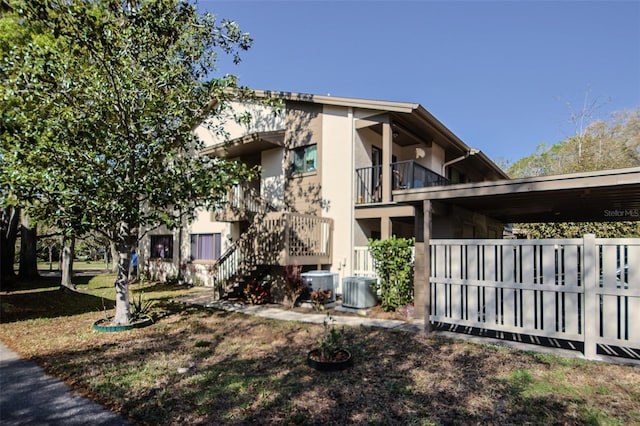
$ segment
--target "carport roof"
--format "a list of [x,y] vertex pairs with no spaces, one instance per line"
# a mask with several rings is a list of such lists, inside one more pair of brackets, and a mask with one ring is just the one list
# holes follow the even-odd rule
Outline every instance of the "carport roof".
[[619,221],[640,221],[640,167],[550,176],[513,179],[444,186],[398,190],[393,192],[394,201],[405,203],[415,203],[430,200],[450,205],[455,205],[491,217],[504,223],[588,221],[602,222]]

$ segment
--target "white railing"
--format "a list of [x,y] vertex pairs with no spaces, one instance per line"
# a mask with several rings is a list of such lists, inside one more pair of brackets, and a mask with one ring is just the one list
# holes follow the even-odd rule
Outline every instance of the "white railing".
[[583,344],[585,357],[595,359],[600,355],[624,356],[640,360],[640,239],[599,239],[589,235],[581,239],[541,240],[431,240],[430,245],[431,272],[430,283],[431,306],[430,322],[452,325],[455,330],[457,326],[555,339]]
[[[368,246],[355,246],[353,256],[353,270],[352,272],[354,276],[371,277],[377,277],[373,259]],[[413,254],[415,257],[415,249],[416,248],[412,247]]]
[[372,257],[368,246],[358,246],[354,248],[353,268],[352,272],[354,276],[371,277],[377,277],[374,266]]

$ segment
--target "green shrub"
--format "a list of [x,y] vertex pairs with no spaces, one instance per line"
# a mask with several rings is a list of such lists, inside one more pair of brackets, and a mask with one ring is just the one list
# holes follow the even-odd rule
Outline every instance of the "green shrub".
[[413,273],[414,269],[413,256],[414,239],[397,238],[393,236],[387,240],[377,240],[369,239],[369,246],[378,278],[378,291],[380,295],[382,308],[388,311],[397,310],[413,302],[414,298],[413,285]]
[[132,322],[140,320],[148,315],[153,304],[152,300],[143,301],[143,292],[141,290],[138,294],[137,298],[134,296],[130,296],[130,304],[131,320]]

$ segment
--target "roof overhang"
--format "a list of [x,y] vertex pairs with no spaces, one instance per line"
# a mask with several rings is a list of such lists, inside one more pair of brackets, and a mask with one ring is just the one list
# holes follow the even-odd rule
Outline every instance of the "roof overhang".
[[284,145],[285,130],[276,130],[278,131],[261,132],[257,132],[234,139],[227,142],[221,143],[207,147],[200,151],[201,154],[225,158],[239,157],[245,155],[259,152]]
[[435,187],[400,190],[393,192],[394,202],[417,203],[427,200],[453,205],[491,217],[504,223],[531,222],[593,222],[640,221],[640,167],[550,176],[503,180]]

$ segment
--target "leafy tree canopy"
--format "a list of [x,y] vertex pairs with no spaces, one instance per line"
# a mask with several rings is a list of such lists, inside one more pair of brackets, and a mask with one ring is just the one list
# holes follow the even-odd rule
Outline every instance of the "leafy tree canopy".
[[607,122],[599,120],[592,123],[582,132],[568,138],[560,143],[549,146],[543,144],[538,146],[536,153],[518,160],[509,168],[508,173],[511,177],[541,176],[640,166],[640,109],[618,112],[613,114],[611,121]]
[[[535,153],[516,162],[510,167],[508,174],[512,177],[538,176],[621,168],[640,166],[640,109],[614,113],[610,121],[594,121],[581,132],[559,143],[550,146],[540,145]],[[593,233],[600,237],[640,237],[640,222],[616,222],[614,223],[568,223],[550,224],[540,223],[519,225],[531,238],[569,238],[580,237],[587,233]]]
[[[248,91],[238,90],[236,78],[230,74],[214,79],[218,54],[230,54],[238,63],[239,53],[251,47],[252,39],[232,21],[220,20],[210,14],[200,15],[193,4],[178,0],[48,0],[44,1],[4,1],[2,26],[18,26],[23,29],[14,36],[2,36],[0,66],[3,102],[0,108],[1,143],[0,204],[5,205],[23,205],[29,208],[30,214],[69,233],[80,235],[90,231],[100,233],[118,243],[124,271],[127,255],[139,235],[138,231],[162,225],[178,227],[183,215],[192,215],[197,207],[207,207],[218,201],[232,184],[250,178],[254,172],[239,163],[195,155],[203,146],[191,130],[208,115],[223,114],[230,96],[248,95]],[[126,283],[126,271],[118,277],[119,282]]]

